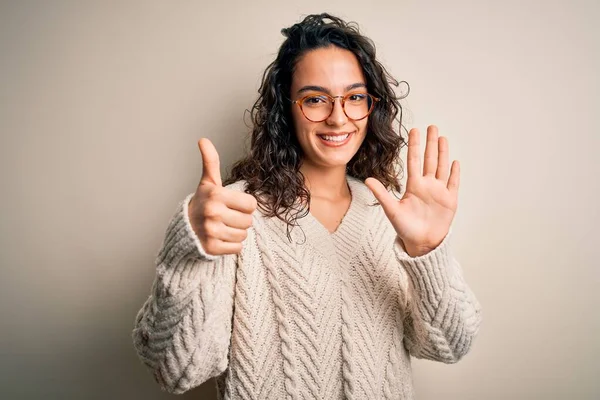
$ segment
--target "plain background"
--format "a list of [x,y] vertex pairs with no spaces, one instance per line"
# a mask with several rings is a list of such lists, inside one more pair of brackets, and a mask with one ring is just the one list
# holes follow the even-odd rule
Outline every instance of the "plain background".
[[[1,261],[0,399],[167,399],[135,355],[130,336],[135,315],[150,291],[156,255],[168,221],[180,200],[197,187],[202,162],[195,142],[202,136],[210,137],[221,154],[223,172],[243,154],[247,132],[243,112],[254,102],[263,69],[271,62],[283,38],[278,31],[310,13],[328,11],[359,23],[364,33],[375,41],[380,59],[397,79],[409,81],[411,93],[403,103],[407,128],[437,124],[450,143],[451,156],[462,161],[462,179],[453,245],[468,281],[484,308],[484,323],[471,352],[455,366],[415,360],[414,375],[418,399],[600,399],[599,238],[600,165],[595,157],[600,145],[599,101],[600,7],[598,1],[340,1],[336,2],[228,1],[39,1],[3,2],[0,8],[0,93]],[[210,382],[180,397],[184,399],[213,399],[214,385]]]

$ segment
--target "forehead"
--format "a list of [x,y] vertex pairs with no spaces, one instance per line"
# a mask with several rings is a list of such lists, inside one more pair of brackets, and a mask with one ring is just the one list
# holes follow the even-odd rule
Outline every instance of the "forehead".
[[357,83],[366,83],[364,77],[361,67],[355,55],[350,51],[333,46],[329,47],[312,50],[305,54],[297,63],[292,79],[292,92],[296,91],[306,85],[310,85],[321,86],[335,92],[339,91],[350,85]]

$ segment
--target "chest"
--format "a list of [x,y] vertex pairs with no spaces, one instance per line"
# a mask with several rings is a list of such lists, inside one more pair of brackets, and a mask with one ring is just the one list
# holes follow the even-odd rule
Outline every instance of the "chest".
[[[230,367],[238,374],[261,378],[265,376],[281,386],[277,388],[284,397],[282,366],[294,371],[299,382],[308,382],[317,398],[342,398],[341,388],[331,389],[329,383],[343,381],[343,365],[354,365],[358,376],[386,376],[387,359],[391,353],[398,359],[404,358],[402,316],[404,277],[392,254],[393,238],[386,240],[389,232],[382,226],[373,228],[368,224],[360,225],[362,235],[348,235],[358,240],[345,246],[346,241],[327,234],[312,223],[303,225],[303,231],[295,230],[291,241],[268,239],[282,236],[284,227],[274,224],[262,227],[265,234],[258,237],[250,231],[249,241],[257,245],[247,246],[237,273]],[[270,398],[261,390],[274,385],[252,385],[257,391],[255,398]],[[344,343],[351,344],[355,352],[350,352]],[[339,233],[344,233],[350,226],[342,226]],[[266,366],[275,366],[265,374]],[[366,393],[360,398],[371,398]]]
[[313,217],[330,233],[335,232],[341,223],[349,208],[351,203],[351,199],[349,196],[348,198],[335,201],[317,198],[311,198],[311,202],[310,211]]
[[[339,311],[341,289],[346,285],[346,293],[356,301],[362,302],[367,298],[374,302],[381,301],[380,295],[384,292],[402,292],[407,279],[395,256],[394,250],[395,234],[390,224],[383,223],[385,217],[378,219],[352,220],[346,217],[335,233],[330,235],[314,214],[320,211],[312,210],[310,215],[299,226],[292,230],[290,240],[276,240],[286,235],[285,225],[273,219],[261,226],[264,230],[261,236],[264,246],[257,246],[247,255],[254,259],[251,266],[242,266],[245,277],[262,287],[251,288],[252,292],[270,292],[280,296],[282,301],[298,314],[325,311],[331,315],[332,308]],[[253,238],[256,244],[261,239]],[[324,218],[330,218],[325,211]]]

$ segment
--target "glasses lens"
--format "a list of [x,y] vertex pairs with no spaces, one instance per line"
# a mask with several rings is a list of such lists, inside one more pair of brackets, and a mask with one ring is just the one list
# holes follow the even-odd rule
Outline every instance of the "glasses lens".
[[[331,99],[323,95],[313,95],[304,99],[302,103],[302,110],[306,118],[314,122],[318,122],[323,121],[331,115],[333,106]],[[371,109],[373,101],[372,97],[368,94],[364,93],[355,93],[347,96],[343,104],[346,115],[353,120],[358,120],[362,119],[368,115]]]
[[356,93],[348,96],[345,101],[344,105],[347,116],[351,119],[358,120],[363,118],[368,115],[372,105],[372,98],[368,94],[364,93]]
[[332,108],[332,103],[328,97],[321,95],[315,95],[305,98],[302,104],[302,109],[306,117],[307,118],[312,121],[322,121],[326,119],[331,114]]

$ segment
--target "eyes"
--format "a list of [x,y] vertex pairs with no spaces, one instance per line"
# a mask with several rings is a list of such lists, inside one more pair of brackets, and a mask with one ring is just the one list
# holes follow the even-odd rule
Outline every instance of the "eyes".
[[306,106],[316,106],[325,105],[329,104],[333,102],[335,98],[340,97],[344,103],[359,104],[367,102],[368,95],[365,93],[352,93],[342,97],[340,96],[332,97],[322,94],[318,94],[306,97],[303,102]]
[[358,93],[356,94],[351,94],[346,101],[357,102],[361,102],[366,100],[367,99],[367,95],[366,94]]
[[361,92],[354,93],[350,93],[344,96],[332,96],[322,93],[315,93],[293,101],[300,109],[303,114],[309,121],[316,122],[321,122],[326,120],[333,113],[334,109],[335,100],[340,98],[340,104],[345,114],[349,119],[357,121],[364,119],[373,111],[375,103],[381,100],[367,93]]
[[330,100],[326,97],[321,95],[319,96],[311,96],[305,99],[304,103],[308,105],[313,105],[326,104]]

